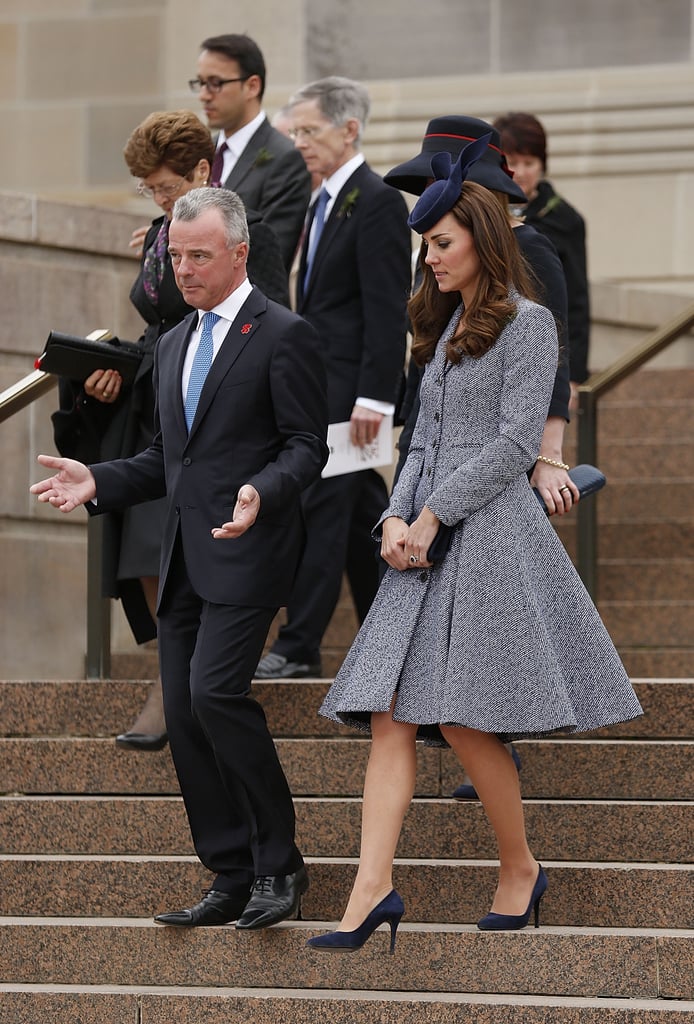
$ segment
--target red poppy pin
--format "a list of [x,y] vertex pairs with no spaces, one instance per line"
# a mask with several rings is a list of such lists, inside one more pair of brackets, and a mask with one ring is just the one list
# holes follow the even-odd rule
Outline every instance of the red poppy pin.
[[250,332],[252,328],[252,324],[250,323],[245,323],[241,328],[241,333],[245,335],[249,333]]

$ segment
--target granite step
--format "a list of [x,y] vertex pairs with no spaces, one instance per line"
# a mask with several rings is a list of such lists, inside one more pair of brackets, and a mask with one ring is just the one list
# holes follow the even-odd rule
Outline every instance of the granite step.
[[[125,678],[100,681],[25,681],[0,683],[0,736],[15,738],[59,736],[82,737],[112,737],[123,728],[123,723],[131,721],[145,700],[151,682]],[[263,705],[271,732],[276,737],[355,736],[354,731],[337,725],[317,714],[330,685],[330,679],[315,680],[253,682],[253,695]],[[610,727],[608,735],[656,738],[694,738],[694,723],[691,712],[694,701],[694,678],[644,678],[633,679],[636,692],[644,710],[643,716],[623,725]]]
[[[598,413],[600,440],[616,440],[642,438],[652,440],[661,439],[665,444],[672,437],[688,437],[691,443],[694,439],[691,421],[692,395],[694,391],[694,380],[687,398],[662,398],[657,400],[644,396],[628,398],[605,396],[605,400],[600,400]],[[566,432],[567,442],[573,437],[574,432],[569,428]]]
[[674,648],[635,646],[631,647],[622,645],[620,655],[627,671],[632,679],[649,676],[668,678],[691,678],[694,673],[694,646]]
[[325,990],[325,997],[336,990],[379,993],[413,991],[446,993],[507,994],[565,997],[651,1000],[674,999],[693,1001],[691,946],[694,933],[621,928],[609,930],[543,927],[515,933],[479,933],[475,927],[403,924],[399,931],[395,957],[387,955],[387,934],[379,932],[363,952],[352,956],[330,955],[305,948],[306,939],[322,929],[313,922],[284,924],[267,931],[239,933],[232,927],[187,930],[164,929],[146,921],[55,919],[20,920],[9,918],[0,921],[0,982],[11,979],[12,984],[167,986],[225,987],[264,988]]
[[[689,800],[694,789],[694,741],[580,739],[532,740],[517,744],[523,760],[522,787],[525,798],[632,800]],[[117,748],[111,739],[0,739],[0,784],[5,794],[178,794],[178,787],[168,751],[139,754]],[[276,745],[294,796],[361,796],[370,743],[365,739],[279,739]],[[418,746],[417,796],[448,796],[461,781],[461,767],[450,750]]]
[[[629,519],[632,523],[642,522],[647,523],[660,518],[669,511],[677,513],[694,507],[694,477],[690,476],[667,477],[660,472],[658,476],[610,478],[609,483],[599,495],[599,519]],[[694,447],[694,439],[689,443]]]
[[346,990],[243,988],[221,986],[217,988],[118,986],[0,985],[0,1018],[13,1024],[36,1024],[37,1020],[58,1024],[131,1024],[173,1024],[226,1024],[251,1021],[255,1024],[310,1024],[323,1019],[335,1024],[384,1024],[395,1021],[402,1024],[488,1024],[612,1024],[683,1024],[694,1016],[694,1002],[661,999],[633,1000],[599,998],[418,992],[375,992]]
[[694,600],[628,600],[600,601],[599,606],[600,615],[616,647],[636,645],[682,647],[692,642],[692,628],[694,621]]
[[682,400],[691,402],[691,397],[694,392],[694,368],[661,369],[655,370],[646,368],[638,371],[626,378],[599,399],[599,409],[605,408],[628,401],[638,402],[645,401],[651,402],[664,400],[666,402]]
[[[691,518],[684,514],[682,509],[676,509],[669,515],[654,516],[650,523],[634,522],[628,518],[613,517],[605,518],[598,511],[599,523],[597,546],[599,565],[604,561],[618,557],[622,559],[641,561],[646,557],[653,560],[671,560],[680,558],[690,560],[694,558],[694,531]],[[554,524],[559,536],[571,557],[575,559],[576,545],[576,512],[570,512],[559,522]],[[599,501],[599,494],[595,500]]]
[[[133,856],[1,855],[0,860],[0,916],[150,917],[156,913],[192,905],[213,879],[194,857]],[[543,860],[551,887],[542,904],[542,919],[547,925],[610,928],[694,928],[694,907],[691,896],[694,879],[693,865]],[[398,858],[394,868],[394,884],[404,897],[409,921],[445,924],[475,923],[491,905],[498,875],[497,860],[443,859]],[[319,921],[338,920],[346,903],[356,869],[356,858],[320,858],[307,858],[312,886],[303,901],[304,918]]]
[[639,560],[613,559],[604,561],[599,565],[598,584],[598,593],[599,601],[621,601],[627,594],[630,600],[688,600],[694,592],[694,559],[649,560],[644,558]]
[[[162,857],[194,854],[182,801],[176,797],[4,797],[0,798],[0,831],[3,855],[147,855],[153,852]],[[694,824],[694,802],[543,801],[526,800],[524,804],[528,835],[542,859],[606,861],[642,860],[669,863],[687,863],[691,858],[691,835]],[[398,850],[399,857],[472,859],[496,857],[495,839],[479,801],[454,802],[448,799],[414,800],[406,817]],[[297,842],[304,854],[311,857],[358,857],[361,803],[357,798],[296,798]]]

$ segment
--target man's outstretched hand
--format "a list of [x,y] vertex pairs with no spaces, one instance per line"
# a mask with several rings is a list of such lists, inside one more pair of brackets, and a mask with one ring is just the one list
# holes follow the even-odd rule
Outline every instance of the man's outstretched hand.
[[260,497],[257,491],[252,485],[246,484],[239,489],[232,522],[223,523],[221,527],[211,529],[212,534],[215,539],[232,539],[240,536],[248,530],[256,521],[260,507]]
[[36,495],[41,502],[47,502],[63,512],[68,513],[96,496],[96,487],[94,478],[88,467],[77,461],[53,456],[39,455],[38,462],[46,468],[56,470],[55,475],[33,484],[30,488],[30,492]]

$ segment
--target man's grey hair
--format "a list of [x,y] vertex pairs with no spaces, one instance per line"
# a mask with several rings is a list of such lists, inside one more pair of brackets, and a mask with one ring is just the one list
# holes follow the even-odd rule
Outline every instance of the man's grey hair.
[[241,242],[249,243],[249,234],[244,204],[239,196],[233,191],[223,188],[204,187],[191,190],[176,200],[173,209],[173,219],[185,222],[193,221],[212,208],[220,211],[224,225],[227,245],[230,249]]
[[367,122],[370,110],[370,98],[367,89],[360,83],[354,80],[338,76],[330,76],[307,84],[293,94],[289,102],[290,108],[299,103],[310,101],[316,101],[322,114],[336,126],[340,126],[350,119],[356,119],[359,125],[357,140],[359,142]]

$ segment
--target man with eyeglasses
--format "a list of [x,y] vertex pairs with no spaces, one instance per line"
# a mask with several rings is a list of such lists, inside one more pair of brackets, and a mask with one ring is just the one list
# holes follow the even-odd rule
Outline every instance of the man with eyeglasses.
[[247,207],[258,211],[277,236],[287,272],[291,269],[311,192],[310,178],[300,154],[284,135],[271,126],[262,109],[266,75],[264,58],[258,46],[248,35],[226,34],[204,39],[197,65],[197,77],[189,81],[190,88],[199,97],[209,127],[218,132],[211,181],[237,192]]
[[[362,83],[334,75],[306,85],[290,99],[291,135],[310,172],[321,177],[322,185],[310,214],[297,277],[297,312],[316,328],[326,358],[330,423],[350,422],[350,439],[356,450],[372,444],[384,417],[392,413],[402,384],[407,322],[406,306],[410,288],[411,243],[405,201],[368,166],[361,150],[361,138],[370,110],[370,96]],[[256,670],[256,678],[303,678],[321,674],[320,644],[338,599],[344,569],[347,573],[358,616],[362,622],[378,587],[379,572],[371,530],[389,501],[384,480],[374,469],[366,469],[316,480],[301,495],[308,538],[287,610],[287,621]]]

